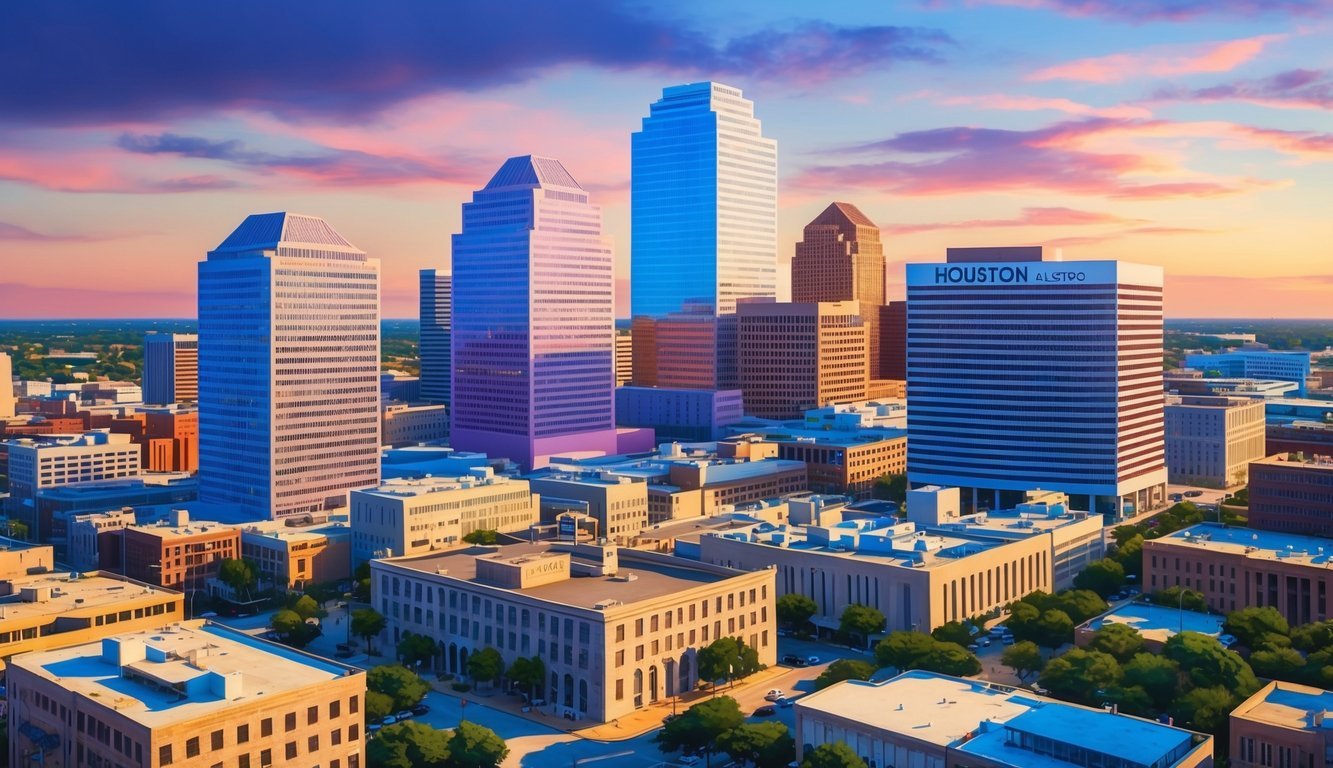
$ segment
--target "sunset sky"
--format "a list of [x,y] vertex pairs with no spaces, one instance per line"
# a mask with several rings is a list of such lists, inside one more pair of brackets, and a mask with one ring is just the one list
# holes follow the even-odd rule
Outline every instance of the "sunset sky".
[[390,2],[234,0],[215,3],[128,0],[124,2],[7,2],[0,13],[0,317],[193,317],[196,264],[249,213],[288,210],[324,217],[352,243],[382,258],[384,317],[415,317],[417,269],[449,266],[449,235],[459,230],[459,206],[512,154],[558,157],[604,209],[624,285],[629,284],[629,138],[665,85],[712,79],[742,88],[779,150],[779,294],[786,290],[790,257],[802,226],[833,199],[855,203],[883,228],[891,297],[901,297],[902,262],[941,259],[946,246],[1041,244],[1062,248],[1065,258],[1120,258],[1165,266],[1170,317],[1333,317],[1333,0],[918,0],[823,3],[764,0],[760,2]]

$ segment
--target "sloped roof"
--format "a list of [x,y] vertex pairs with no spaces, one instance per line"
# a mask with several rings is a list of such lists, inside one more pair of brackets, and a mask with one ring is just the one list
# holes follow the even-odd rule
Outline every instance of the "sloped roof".
[[871,227],[878,226],[853,204],[842,202],[833,202],[818,216],[809,225],[831,225],[848,228],[853,228],[858,226]]
[[284,212],[249,215],[218,247],[216,251],[261,250],[278,248],[279,244],[290,246],[301,245],[333,246],[339,248],[356,249],[321,218]]
[[487,184],[485,189],[490,190],[508,187],[547,187],[556,186],[584,190],[558,160],[551,158],[529,155],[510,158],[506,161]]

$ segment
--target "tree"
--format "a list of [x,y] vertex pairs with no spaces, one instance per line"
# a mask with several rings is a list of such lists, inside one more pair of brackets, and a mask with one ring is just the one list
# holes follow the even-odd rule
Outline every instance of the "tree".
[[1044,659],[1038,646],[1030,641],[1022,641],[1005,648],[1001,655],[1001,663],[1012,669],[1020,681],[1026,682],[1027,677],[1032,674],[1041,671],[1045,664]]
[[877,499],[892,501],[900,505],[905,504],[907,487],[907,478],[905,474],[899,473],[891,473],[881,476],[876,480],[872,490],[873,497]]
[[1196,730],[1212,733],[1217,733],[1227,725],[1230,713],[1248,694],[1238,696],[1224,686],[1198,687],[1175,699],[1172,709],[1181,723]]
[[978,659],[964,647],[955,643],[945,642],[937,642],[920,665],[920,669],[956,676],[968,676],[977,674],[981,672],[981,665]]
[[405,632],[397,645],[397,655],[405,666],[416,669],[419,665],[418,663],[433,662],[437,650],[435,641],[427,635]]
[[1228,614],[1223,626],[1224,631],[1235,636],[1240,643],[1249,649],[1258,649],[1268,644],[1268,635],[1287,637],[1290,633],[1290,627],[1287,621],[1275,607],[1271,606],[1241,608]]
[[539,656],[517,658],[510,667],[506,675],[510,681],[527,689],[529,699],[536,697],[536,691],[544,682],[546,675],[545,661]]
[[968,625],[958,621],[950,621],[932,630],[930,635],[938,641],[955,643],[962,646],[966,646],[972,642],[973,636],[971,629]]
[[370,601],[371,597],[371,579],[369,562],[366,561],[357,566],[353,576],[353,597],[356,601],[365,603]]
[[716,740],[724,734],[740,726],[745,720],[735,699],[728,696],[722,696],[703,701],[691,707],[675,719],[667,723],[655,738],[662,752],[705,749],[714,752]]
[[838,659],[833,662],[819,675],[814,684],[816,691],[846,680],[869,680],[876,670],[874,666],[866,662],[852,659]]
[[1292,628],[1290,635],[1293,647],[1306,652],[1310,652],[1323,649],[1333,645],[1333,620],[1325,620],[1297,626]]
[[846,637],[853,637],[864,640],[868,647],[870,636],[883,630],[885,623],[885,616],[879,611],[871,607],[859,604],[850,604],[843,612],[840,618],[839,633]]
[[486,647],[469,655],[467,661],[467,672],[474,681],[483,681],[493,683],[500,679],[505,668],[503,658],[499,651],[492,647]]
[[1114,558],[1122,567],[1127,577],[1132,576],[1140,580],[1143,572],[1143,546],[1144,538],[1142,534],[1136,534],[1124,543],[1117,545],[1114,554]]
[[696,662],[701,680],[706,680],[715,684],[719,680],[731,681],[745,677],[760,670],[763,666],[759,663],[757,650],[749,647],[740,638],[728,637],[721,637],[699,650],[696,656]]
[[270,628],[278,634],[282,642],[301,649],[319,634],[319,628],[306,623],[300,615],[290,610],[282,610],[275,613],[270,620]]
[[1165,643],[1162,654],[1178,663],[1186,678],[1194,687],[1203,688],[1220,686],[1244,696],[1248,696],[1258,689],[1258,681],[1249,665],[1235,652],[1225,649],[1215,638],[1194,632],[1186,631],[1174,635]]
[[801,768],[867,768],[866,764],[856,753],[853,749],[842,741],[825,743],[808,752],[801,764]]
[[366,681],[367,689],[389,696],[393,704],[393,712],[409,709],[419,703],[430,689],[428,684],[412,671],[401,665],[393,664],[374,667],[368,671]]
[[1150,598],[1152,602],[1161,605],[1177,607],[1196,612],[1205,612],[1209,610],[1206,600],[1200,592],[1188,589],[1183,589],[1178,586],[1172,586],[1154,594]]
[[381,692],[368,690],[366,696],[366,718],[368,722],[374,722],[398,711],[394,706],[394,698]]
[[494,768],[500,764],[509,753],[509,749],[504,741],[493,730],[469,721],[462,721],[448,739],[449,763],[450,768]]
[[1099,706],[1105,693],[1098,693],[1120,682],[1122,671],[1115,659],[1106,653],[1075,648],[1049,661],[1040,677],[1040,683],[1056,697],[1092,706]]
[[479,545],[494,545],[498,543],[498,534],[496,530],[482,529],[477,529],[463,536],[463,541],[470,544]]
[[804,595],[796,593],[787,593],[778,598],[776,602],[776,616],[779,622],[798,630],[804,629],[813,615],[818,611],[818,607],[814,600]]
[[368,762],[372,768],[451,768],[449,748],[450,734],[414,720],[409,720],[383,728],[374,739],[368,741],[365,747]]
[[1153,653],[1139,653],[1123,666],[1122,685],[1141,688],[1148,694],[1156,709],[1165,709],[1179,691],[1181,686],[1179,665],[1175,661]]
[[1121,564],[1115,560],[1108,558],[1104,558],[1090,564],[1075,577],[1074,584],[1076,588],[1091,590],[1104,598],[1118,591],[1125,582],[1125,570]]
[[1017,641],[1025,641],[1039,642],[1041,638],[1037,625],[1042,613],[1036,606],[1021,600],[1012,605],[1010,609],[1010,617],[1006,625]]
[[1063,611],[1076,625],[1107,611],[1110,607],[1101,596],[1091,590],[1081,589],[1075,589],[1062,592],[1052,597],[1049,605],[1041,606],[1043,611],[1050,609]]
[[301,595],[292,605],[291,610],[298,614],[303,620],[317,617],[322,609],[316,600],[308,595]]
[[1037,643],[1050,648],[1057,648],[1072,641],[1074,624],[1070,617],[1065,611],[1054,609],[1044,612],[1036,623]]
[[1306,659],[1296,650],[1289,648],[1266,649],[1253,652],[1248,660],[1255,674],[1268,678],[1294,682],[1305,682],[1307,678],[1306,667]]
[[245,560],[229,558],[222,561],[219,568],[218,579],[224,584],[231,588],[236,596],[245,595],[248,600],[250,592],[257,584],[257,574],[251,563]]
[[717,740],[717,749],[728,754],[733,760],[751,763],[757,768],[785,768],[795,757],[794,741],[785,725],[775,721],[745,723],[720,735]]
[[386,619],[374,609],[367,608],[354,610],[351,617],[351,630],[353,634],[364,639],[366,643],[368,652],[372,652],[371,647],[371,641],[383,631],[387,624]]
[[5,535],[11,538],[22,540],[28,540],[29,528],[25,522],[18,520],[9,519],[4,522],[5,528]]
[[1144,640],[1137,630],[1126,624],[1112,622],[1105,624],[1094,633],[1092,640],[1088,647],[1093,650],[1101,651],[1115,657],[1118,662],[1123,663],[1127,662],[1144,649]]
[[930,636],[923,633],[910,631],[896,631],[891,633],[877,644],[875,650],[877,660],[881,666],[891,666],[901,671],[916,668],[918,661],[929,654],[935,642]]

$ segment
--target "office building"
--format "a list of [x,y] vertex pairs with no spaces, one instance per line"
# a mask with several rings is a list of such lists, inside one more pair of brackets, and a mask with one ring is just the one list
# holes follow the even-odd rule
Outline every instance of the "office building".
[[145,336],[143,352],[143,402],[152,405],[167,405],[179,402],[195,402],[198,396],[198,336],[194,334],[178,334],[150,333]]
[[1297,421],[1282,425],[1267,425],[1266,430],[1266,455],[1272,455],[1282,453],[1300,453],[1308,455],[1322,455],[1333,456],[1333,424],[1320,421]]
[[420,330],[419,347],[421,388],[419,395],[428,402],[439,404],[448,404],[450,400],[451,372],[452,276],[433,269],[422,269],[419,274]]
[[351,498],[351,515],[353,560],[358,564],[374,558],[424,554],[433,551],[464,546],[463,537],[476,530],[488,530],[513,534],[522,533],[538,521],[540,499],[527,480],[496,475],[487,467],[468,471],[457,477],[430,477],[386,480],[377,488],[354,491]]
[[1289,533],[1229,527],[1213,523],[1202,523],[1160,538],[1145,540],[1143,549],[1144,571],[1143,584],[1145,592],[1157,592],[1176,585],[1202,593],[1210,609],[1224,614],[1243,608],[1269,606],[1276,608],[1293,626],[1328,619],[1331,615],[1329,597],[1333,573],[1326,567],[1333,548],[1328,539]]
[[16,399],[14,390],[13,371],[12,362],[8,354],[0,352],[0,420],[7,419],[15,416]]
[[614,353],[613,260],[611,239],[603,235],[601,208],[590,204],[588,194],[556,159],[528,156],[510,158],[463,209],[463,233],[453,236],[453,376],[451,410],[451,443],[455,448],[509,458],[529,470],[547,465],[551,456],[573,452],[615,454],[617,442],[614,415]]
[[136,477],[140,475],[141,448],[130,441],[129,436],[98,430],[75,436],[41,436],[12,440],[7,443],[9,485],[8,514],[27,523],[32,541],[45,541],[51,534],[50,510],[42,510],[39,500],[40,494],[59,487],[78,483]]
[[449,436],[449,416],[447,406],[440,404],[409,405],[401,402],[385,403],[382,412],[381,439],[384,446],[398,447],[444,440]]
[[608,471],[564,471],[551,468],[529,476],[533,492],[541,495],[543,523],[555,522],[555,513],[547,510],[577,511],[596,523],[596,536],[618,543],[623,543],[643,529],[648,524],[648,485],[644,480],[615,474]]
[[1282,350],[1271,350],[1265,344],[1247,343],[1239,348],[1225,352],[1208,354],[1204,353],[1187,354],[1184,360],[1185,367],[1202,371],[1207,375],[1238,378],[1272,379],[1291,382],[1297,385],[1296,397],[1305,397],[1307,381],[1311,373],[1311,353],[1304,351]]
[[616,389],[616,409],[617,425],[624,427],[652,428],[658,439],[693,441],[709,441],[718,439],[723,435],[726,427],[741,420],[743,416],[743,395],[741,390],[722,390],[645,387],[627,385]]
[[200,498],[204,501],[237,505],[254,519],[268,519],[344,507],[348,490],[375,485],[379,479],[380,419],[380,260],[357,249],[320,218],[285,213],[251,215],[199,264]]
[[1229,716],[1230,764],[1234,768],[1260,768],[1268,766],[1285,766],[1300,767],[1326,765],[1333,748],[1326,719],[1333,706],[1333,692],[1318,688],[1274,679],[1233,710]]
[[879,322],[881,367],[878,375],[880,379],[895,381],[905,381],[907,377],[907,301],[892,301],[879,308]]
[[781,303],[762,301],[746,301],[738,305],[739,372],[746,413],[767,418],[798,418],[806,410],[832,404],[865,401],[868,377],[867,358],[868,332],[858,302]]
[[1173,484],[1226,488],[1243,485],[1248,475],[1250,463],[1265,456],[1265,404],[1260,400],[1228,397],[1168,396],[1165,407],[1165,444],[1168,481]]
[[171,625],[119,634],[97,641],[13,658],[8,675],[10,765],[38,764],[63,767],[129,765],[159,768],[170,766],[321,766],[325,768],[358,768],[364,764],[365,672],[214,624],[198,622]]
[[1154,508],[1165,503],[1162,368],[1162,269],[1116,261],[1048,261],[1039,247],[949,249],[946,263],[907,264],[909,445],[908,474],[912,486],[931,484],[964,488],[973,507],[1010,507],[1025,489],[1040,488],[1066,492],[1075,507],[1112,515]]
[[395,643],[406,631],[425,635],[437,641],[438,655],[430,664],[452,674],[465,675],[468,656],[488,646],[499,651],[508,667],[517,657],[542,657],[550,682],[540,688],[538,709],[546,714],[604,723],[695,689],[699,681],[696,652],[721,637],[737,637],[756,650],[761,665],[777,662],[773,571],[743,572],[680,560],[669,555],[618,548],[612,545],[517,544],[371,561],[372,605],[388,619],[387,640]]
[[380,386],[381,402],[388,403],[396,401],[402,403],[418,403],[422,401],[420,377],[414,376],[402,371],[392,370],[381,373],[380,380]]
[[100,550],[103,534],[136,525],[138,521],[134,508],[129,507],[98,512],[61,512],[53,514],[53,528],[52,545],[60,562],[79,572],[95,570],[101,567]]
[[1182,768],[1206,767],[1213,765],[1213,736],[1119,713],[1115,708],[1099,709],[1062,702],[1020,689],[923,671],[907,671],[889,680],[874,682],[847,680],[795,700],[797,760],[819,745],[842,742],[851,748],[869,766],[932,766],[952,768]]
[[1315,455],[1311,456],[1279,454],[1254,461],[1249,466],[1249,526],[1261,529],[1333,537],[1333,455]]
[[1164,388],[1168,393],[1182,395],[1192,395],[1242,397],[1264,400],[1271,400],[1295,397],[1298,387],[1294,382],[1271,379],[1237,378],[1205,378],[1200,371],[1188,369],[1177,369],[1164,373]]
[[633,349],[632,328],[617,328],[615,339],[615,382],[617,387],[626,385],[633,379]]
[[198,411],[192,408],[173,405],[160,407],[122,408],[120,414],[116,415],[81,412],[89,425],[107,429],[112,433],[129,435],[132,442],[142,448],[141,467],[145,472],[196,472],[198,467]]
[[1265,401],[1266,423],[1271,426],[1281,426],[1288,425],[1301,421],[1316,421],[1333,423],[1333,401],[1304,398],[1284,398],[1269,399]]
[[[777,246],[776,241],[777,173],[776,142],[763,136],[752,104],[739,89],[718,83],[705,82],[667,87],[631,140],[631,314],[634,319],[635,384],[736,390],[738,382],[734,315],[739,298],[776,297]],[[676,336],[689,329],[699,344],[679,345],[654,333],[655,322],[685,313],[697,315],[695,324],[671,323]]]
[[241,558],[240,531],[235,527],[208,521],[191,521],[186,510],[174,510],[166,519],[148,524],[131,526],[109,531],[106,539],[99,536],[99,556],[102,569],[122,573],[130,578],[169,589],[190,594],[191,599],[196,593],[209,591],[209,582],[218,576],[223,560]]
[[[242,558],[256,567],[259,584],[274,588],[299,591],[311,584],[330,584],[350,579],[352,575],[352,531],[347,515],[330,515],[327,519],[313,520],[304,525],[293,525],[294,519],[246,523],[239,526],[241,553]],[[232,595],[239,599],[251,599],[253,595]],[[225,585],[211,585],[215,588],[231,589]]]
[[818,493],[846,495],[855,499],[865,499],[871,497],[876,480],[885,475],[903,473],[906,467],[907,435],[903,429],[866,429],[854,431],[829,431],[818,429],[777,429],[742,433],[725,441],[758,441],[778,445],[777,458],[802,462],[807,466],[808,490]]

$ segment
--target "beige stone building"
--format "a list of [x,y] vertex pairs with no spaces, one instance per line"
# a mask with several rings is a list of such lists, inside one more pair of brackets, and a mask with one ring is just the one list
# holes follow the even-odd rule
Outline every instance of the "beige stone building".
[[398,447],[441,440],[447,438],[449,431],[449,417],[447,406],[440,404],[419,404],[411,405],[399,402],[390,402],[382,405],[381,414],[381,441],[384,446]]
[[1230,760],[1231,768],[1267,768],[1273,766],[1288,766],[1292,768],[1327,765],[1333,750],[1333,740],[1325,720],[1333,706],[1333,692],[1285,681],[1272,681],[1231,712],[1229,720]]
[[1164,416],[1166,461],[1169,483],[1222,488],[1243,485],[1247,480],[1249,462],[1265,457],[1265,402],[1251,398],[1235,397],[1169,396],[1166,401]]
[[784,303],[758,301],[738,304],[738,367],[746,414],[767,418],[780,419],[798,418],[806,410],[832,404],[865,401],[869,375],[867,346],[869,334],[861,313],[861,304],[855,301]]
[[696,651],[721,637],[738,637],[757,650],[761,664],[776,662],[775,587],[772,569],[744,572],[611,545],[525,544],[500,547],[480,547],[422,556],[371,561],[373,606],[388,618],[387,641],[396,642],[406,631],[431,636],[440,651],[433,665],[453,674],[464,674],[469,655],[489,646],[500,651],[508,667],[518,656],[543,658],[549,678],[534,704],[547,714],[606,722],[693,689],[699,684]]
[[553,522],[556,511],[565,511],[574,508],[597,521],[597,535],[621,544],[648,525],[649,513],[648,484],[640,479],[604,471],[569,471],[548,468],[529,475],[528,480],[534,493],[539,494],[543,502],[543,522]]
[[264,521],[240,525],[242,557],[258,565],[261,580],[281,589],[299,590],[312,583],[326,583],[344,580],[351,576],[351,530],[348,517],[344,509],[342,514],[303,524],[300,516],[291,516],[282,520]]
[[260,768],[277,765],[328,768],[359,768],[363,765],[365,672],[275,644],[221,626],[200,622],[164,624],[159,628],[116,635],[99,641],[14,657],[8,672],[9,764],[71,768],[117,766],[212,768]]

